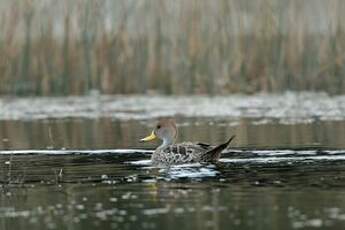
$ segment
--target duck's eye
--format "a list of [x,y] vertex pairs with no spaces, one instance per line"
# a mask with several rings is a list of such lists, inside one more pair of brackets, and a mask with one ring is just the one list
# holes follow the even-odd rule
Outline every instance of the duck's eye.
[[159,129],[162,127],[159,125],[158,124],[156,128]]

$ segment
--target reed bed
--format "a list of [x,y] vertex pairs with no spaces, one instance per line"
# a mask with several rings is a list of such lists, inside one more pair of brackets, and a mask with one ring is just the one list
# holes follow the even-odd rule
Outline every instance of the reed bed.
[[106,94],[137,94],[152,93],[175,94],[215,94],[267,92],[279,92],[287,90],[302,90],[325,91],[331,94],[340,94],[345,92],[345,23],[341,14],[345,11],[345,2],[341,0],[290,0],[213,0],[176,0],[172,1],[154,0],[141,1],[131,0],[0,0],[0,94],[11,95],[78,95],[95,91]]

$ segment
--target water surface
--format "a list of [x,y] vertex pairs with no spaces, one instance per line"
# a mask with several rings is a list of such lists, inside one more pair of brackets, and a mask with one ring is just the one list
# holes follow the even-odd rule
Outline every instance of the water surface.
[[[2,99],[3,113],[0,117],[0,190],[0,229],[150,229],[270,229],[339,229],[345,225],[345,121],[343,111],[345,105],[341,96],[337,97],[286,94],[277,97],[261,96],[197,99],[189,98],[185,103],[180,99],[165,98],[142,104],[145,100],[124,99],[105,97],[91,99],[88,105],[83,98],[52,99],[50,105],[48,99]],[[158,143],[142,144],[137,141],[150,132],[157,116],[176,116],[179,133],[179,141],[185,140],[220,143],[235,133],[237,138],[224,153],[220,162],[214,165],[193,164],[166,168],[155,168],[150,165],[150,154]],[[205,108],[217,108],[210,105],[216,103],[224,108],[210,111]],[[290,99],[303,98],[301,104]],[[165,103],[174,103],[171,110]],[[185,109],[187,105],[193,106],[189,111]],[[279,113],[279,105],[285,113]]]

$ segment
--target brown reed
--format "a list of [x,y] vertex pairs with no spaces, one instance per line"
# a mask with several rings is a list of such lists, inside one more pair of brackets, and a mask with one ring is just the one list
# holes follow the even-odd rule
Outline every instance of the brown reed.
[[345,44],[344,21],[341,16],[345,9],[345,2],[341,0],[293,0],[289,1],[279,0],[193,0],[189,1],[179,0],[170,1],[156,0],[145,1],[125,0],[60,0],[27,0],[23,1],[3,0],[0,5],[0,94],[17,95],[73,95],[84,94],[94,90],[107,94],[134,94],[153,93],[176,94],[214,94],[268,92],[279,92],[287,90],[306,90],[325,91],[331,94],[339,94],[345,92]]

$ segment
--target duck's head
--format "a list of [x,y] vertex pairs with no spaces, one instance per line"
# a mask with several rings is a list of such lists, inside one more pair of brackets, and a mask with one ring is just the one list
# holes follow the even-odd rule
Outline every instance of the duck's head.
[[177,135],[177,128],[175,122],[171,119],[164,118],[159,120],[154,129],[149,136],[146,137],[140,140],[142,142],[146,142],[151,141],[157,138],[163,141],[163,144],[160,146],[163,147],[174,143],[176,139]]

